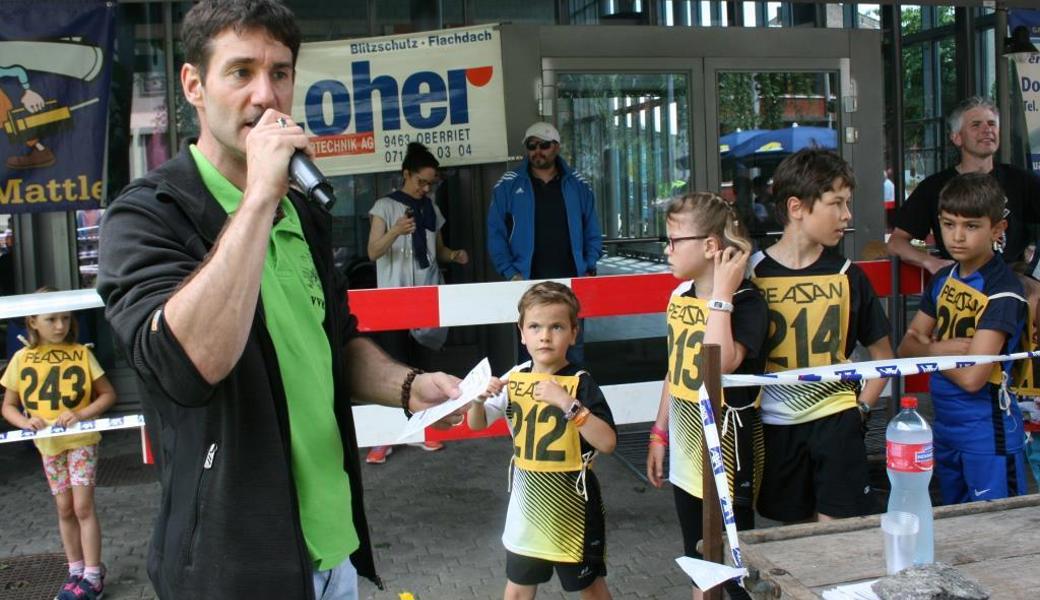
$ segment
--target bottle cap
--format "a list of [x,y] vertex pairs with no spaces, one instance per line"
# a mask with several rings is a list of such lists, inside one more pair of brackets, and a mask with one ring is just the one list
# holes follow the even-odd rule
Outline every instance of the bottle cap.
[[918,399],[914,396],[904,396],[901,398],[900,405],[901,409],[917,409],[918,405]]

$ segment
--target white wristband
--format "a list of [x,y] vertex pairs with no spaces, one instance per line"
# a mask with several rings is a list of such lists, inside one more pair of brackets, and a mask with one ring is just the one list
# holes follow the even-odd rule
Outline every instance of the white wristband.
[[714,310],[723,312],[732,313],[734,309],[734,305],[732,303],[717,299],[710,299],[707,304],[709,310]]

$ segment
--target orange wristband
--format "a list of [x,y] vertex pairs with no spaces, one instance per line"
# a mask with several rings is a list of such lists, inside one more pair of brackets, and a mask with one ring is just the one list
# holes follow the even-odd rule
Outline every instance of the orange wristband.
[[586,421],[591,414],[591,410],[584,406],[581,410],[572,420],[575,426],[579,428],[583,426]]

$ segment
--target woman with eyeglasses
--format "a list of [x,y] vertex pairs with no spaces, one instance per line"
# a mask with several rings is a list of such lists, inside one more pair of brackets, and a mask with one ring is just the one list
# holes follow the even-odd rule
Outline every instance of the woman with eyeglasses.
[[[423,144],[413,142],[408,145],[402,167],[402,184],[400,188],[377,200],[370,211],[371,225],[367,249],[369,258],[376,262],[377,285],[381,288],[438,285],[444,283],[439,263],[468,264],[468,255],[465,249],[451,249],[444,245],[441,230],[446,220],[428,194],[437,183],[439,162]],[[448,330],[439,328],[385,332],[377,335],[376,339],[387,353],[402,363],[425,368],[427,348],[438,350],[443,344]],[[366,459],[367,463],[382,464],[391,450],[390,446],[372,448]],[[425,450],[438,450],[443,446],[438,442],[428,442],[422,445]]]

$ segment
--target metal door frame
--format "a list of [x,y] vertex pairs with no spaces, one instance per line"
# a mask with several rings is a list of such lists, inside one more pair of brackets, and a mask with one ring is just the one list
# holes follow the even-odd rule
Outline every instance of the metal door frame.
[[[506,73],[507,140],[518,156],[522,156],[521,138],[528,124],[543,117],[547,104],[543,98],[555,97],[555,72],[687,72],[689,76],[691,178],[696,189],[718,187],[718,159],[707,151],[716,149],[718,130],[714,76],[720,70],[838,70],[842,97],[840,107],[841,153],[852,165],[858,177],[854,215],[855,230],[849,258],[859,258],[867,242],[884,240],[884,211],[881,199],[884,164],[884,80],[880,31],[843,29],[614,26],[552,26],[502,25],[503,67]],[[848,134],[858,136],[858,140],[850,144]]]

